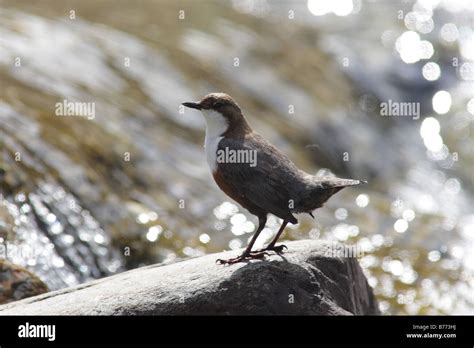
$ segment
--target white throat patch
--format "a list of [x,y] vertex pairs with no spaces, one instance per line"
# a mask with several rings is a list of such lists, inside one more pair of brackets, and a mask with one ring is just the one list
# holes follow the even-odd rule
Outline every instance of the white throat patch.
[[224,116],[220,113],[216,111],[210,110],[201,110],[206,122],[206,128],[205,147],[206,157],[209,167],[213,173],[217,168],[217,153],[218,145],[221,140],[224,136],[220,136],[228,129],[228,123]]

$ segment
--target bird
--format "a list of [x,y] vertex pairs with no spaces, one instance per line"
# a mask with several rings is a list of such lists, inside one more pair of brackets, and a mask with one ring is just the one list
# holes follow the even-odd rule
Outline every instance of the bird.
[[[298,224],[295,214],[308,213],[314,218],[313,211],[321,206],[333,195],[345,187],[366,183],[362,180],[344,179],[336,177],[317,177],[309,174],[300,169],[283,153],[262,136],[252,129],[240,107],[230,95],[223,93],[210,93],[197,102],[183,102],[183,106],[200,111],[204,117],[206,125],[205,144],[206,159],[218,187],[231,198],[252,214],[258,218],[258,227],[242,254],[234,258],[215,260],[221,264],[231,264],[264,258],[270,250],[281,255],[287,247],[276,244],[288,223]],[[268,213],[282,219],[282,224],[272,241],[265,248],[255,251],[251,249],[267,222]]]

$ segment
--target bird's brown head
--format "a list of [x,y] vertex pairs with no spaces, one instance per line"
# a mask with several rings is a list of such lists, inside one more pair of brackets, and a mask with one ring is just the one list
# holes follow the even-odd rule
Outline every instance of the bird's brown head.
[[205,118],[208,129],[214,132],[219,132],[224,133],[228,131],[238,132],[241,131],[245,131],[249,128],[247,123],[238,104],[234,101],[232,97],[224,93],[212,93],[207,95],[198,102],[186,102],[182,104],[187,107],[199,110],[202,112]]

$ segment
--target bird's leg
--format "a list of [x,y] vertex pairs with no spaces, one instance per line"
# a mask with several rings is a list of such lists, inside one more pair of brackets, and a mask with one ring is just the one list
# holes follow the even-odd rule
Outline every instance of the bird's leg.
[[252,252],[251,250],[258,236],[265,226],[267,219],[266,215],[259,218],[259,225],[256,231],[244,252],[240,256],[226,260],[220,259],[216,260],[217,263],[222,264],[232,264],[237,263],[243,261],[247,259],[260,259],[267,255],[264,251]]
[[266,248],[256,251],[256,253],[259,253],[267,251],[274,251],[278,254],[282,253],[284,249],[289,249],[284,244],[277,246],[275,245],[280,236],[283,232],[285,228],[288,223],[288,221],[284,220],[279,230],[274,238],[268,245]]

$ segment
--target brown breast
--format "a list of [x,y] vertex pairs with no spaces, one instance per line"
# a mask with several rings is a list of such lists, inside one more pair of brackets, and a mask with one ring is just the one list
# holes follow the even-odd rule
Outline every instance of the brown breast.
[[221,190],[227,194],[231,198],[237,202],[251,213],[258,216],[267,213],[259,207],[247,199],[245,196],[239,195],[232,184],[226,182],[225,178],[223,176],[219,171],[218,165],[216,171],[213,172],[213,176],[215,181]]

